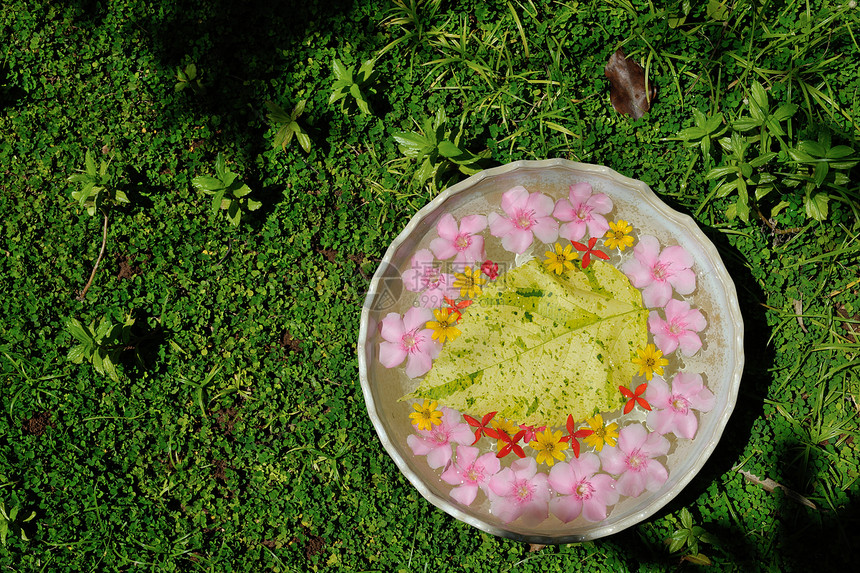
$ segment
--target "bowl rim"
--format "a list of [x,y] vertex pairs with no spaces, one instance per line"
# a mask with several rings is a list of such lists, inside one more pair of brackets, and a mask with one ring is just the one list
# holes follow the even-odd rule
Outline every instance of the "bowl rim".
[[[608,167],[556,158],[540,160],[520,160],[479,172],[446,189],[414,214],[407,225],[391,243],[371,281],[362,309],[357,347],[360,382],[367,410],[375,430],[384,448],[400,471],[425,499],[454,518],[493,535],[527,543],[544,544],[558,544],[589,541],[615,533],[632,526],[651,516],[674,499],[701,470],[715,449],[724,432],[736,404],[745,359],[743,346],[744,324],[739,307],[736,288],[714,244],[703,232],[693,218],[670,208],[645,182],[627,177]],[[414,473],[392,443],[379,415],[368,380],[367,347],[371,307],[380,279],[380,272],[389,262],[396,251],[423,219],[434,213],[439,206],[451,197],[466,191],[485,179],[506,174],[519,169],[544,169],[560,167],[609,178],[622,185],[636,189],[663,216],[684,227],[697,239],[702,250],[715,265],[715,279],[723,288],[728,304],[728,319],[734,326],[735,337],[731,340],[737,358],[727,386],[729,394],[726,406],[714,426],[714,438],[703,447],[689,471],[679,478],[675,485],[637,512],[609,525],[596,524],[588,533],[552,536],[536,534],[522,534],[493,525],[465,512],[448,500],[432,492],[420,477]]]

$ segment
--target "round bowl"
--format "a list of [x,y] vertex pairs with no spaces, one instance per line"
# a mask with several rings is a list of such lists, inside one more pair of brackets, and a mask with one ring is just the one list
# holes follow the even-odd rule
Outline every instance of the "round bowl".
[[[520,161],[481,172],[446,190],[418,212],[390,246],[372,280],[362,312],[357,349],[361,384],[368,412],[382,444],[404,476],[429,502],[461,521],[495,535],[538,544],[579,542],[610,535],[648,518],[674,498],[694,477],[714,450],[734,407],[743,368],[743,324],[733,283],[717,251],[691,218],[675,211],[662,202],[648,186],[605,167],[556,159],[537,161]],[[701,350],[691,357],[682,357],[684,370],[702,373],[706,384],[716,398],[714,408],[698,414],[698,429],[693,439],[672,439],[669,453],[660,460],[668,471],[668,478],[657,491],[647,491],[636,497],[621,497],[603,521],[594,523],[578,518],[566,524],[553,515],[536,525],[515,520],[507,524],[492,513],[488,499],[480,499],[466,507],[450,497],[452,486],[441,479],[442,468],[432,469],[423,457],[414,455],[406,437],[416,432],[408,415],[414,411],[410,402],[399,399],[416,388],[418,381],[408,378],[402,368],[384,368],[379,359],[381,320],[391,312],[404,313],[416,304],[417,293],[406,291],[400,274],[411,267],[411,257],[436,237],[436,224],[444,213],[452,213],[457,220],[468,214],[499,212],[502,193],[518,185],[531,192],[540,191],[556,200],[567,196],[571,183],[589,182],[595,193],[606,193],[615,205],[608,219],[623,219],[633,224],[636,234],[656,236],[661,246],[682,245],[693,257],[698,288],[686,298],[708,319]],[[497,259],[506,255],[488,229],[484,234],[488,257]],[[530,250],[539,258],[548,249],[537,240]],[[613,256],[615,260],[633,256],[630,250]],[[644,410],[637,421],[646,420]],[[510,255],[513,266],[520,262]],[[503,468],[511,461],[502,460]]]

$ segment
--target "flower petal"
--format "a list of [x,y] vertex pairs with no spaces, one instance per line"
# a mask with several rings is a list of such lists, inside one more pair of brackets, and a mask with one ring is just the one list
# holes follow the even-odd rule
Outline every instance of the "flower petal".
[[424,286],[423,281],[424,273],[413,267],[412,269],[406,270],[401,276],[405,288],[411,292],[420,292]]
[[646,488],[646,482],[648,481],[646,477],[646,472],[639,472],[627,471],[618,478],[616,488],[618,492],[622,495],[630,497],[638,497]]
[[548,244],[554,242],[558,237],[558,222],[551,217],[545,216],[547,217],[538,217],[535,223],[531,228],[535,236],[541,241]]
[[513,488],[516,477],[510,468],[505,468],[490,479],[488,485],[490,492],[498,496],[506,496],[510,494]]
[[563,221],[572,221],[577,218],[575,210],[568,199],[562,198],[556,202],[552,215],[557,219]]
[[460,232],[455,218],[449,213],[445,213],[440,219],[436,226],[438,236],[450,242],[454,240]]
[[474,440],[474,434],[467,424],[460,423],[455,425],[451,428],[450,439],[454,442],[460,444],[471,444]]
[[592,214],[591,219],[586,222],[589,234],[592,237],[602,237],[609,229],[609,225],[604,216],[597,214]]
[[467,215],[461,219],[459,232],[473,235],[481,232],[487,227],[488,223],[487,216],[475,214],[473,215]]
[[644,235],[639,238],[639,241],[634,248],[634,255],[637,260],[650,270],[657,264],[660,253],[660,247],[659,242],[656,237],[649,235]]
[[[587,204],[593,209],[593,212],[604,214],[609,213],[613,207],[613,202],[609,196],[603,193],[597,193],[599,194],[594,194],[587,200]],[[609,229],[608,222],[606,229]]]
[[605,474],[598,474],[589,479],[593,489],[592,499],[597,500],[605,506],[611,506],[618,502],[620,496],[616,488],[616,480],[610,476]]
[[418,456],[422,455],[426,455],[433,449],[433,445],[427,440],[414,434],[407,435],[407,443],[412,450],[414,455]]
[[428,352],[415,351],[408,355],[407,364],[404,372],[411,378],[415,378],[425,374],[432,368],[432,360]]
[[658,260],[661,263],[668,266],[674,270],[688,269],[692,266],[694,262],[693,258],[685,248],[679,245],[673,245],[665,248],[660,254]]
[[444,260],[449,259],[458,253],[458,251],[454,244],[452,239],[437,237],[430,242],[429,247],[437,259]]
[[516,209],[524,208],[529,198],[529,193],[523,186],[516,186],[503,193],[501,200],[501,207],[507,214],[513,216]]
[[530,194],[526,202],[525,207],[528,210],[533,210],[537,218],[551,217],[554,209],[554,202],[552,198],[540,192],[537,192]]
[[[456,465],[464,470],[474,464],[477,458],[479,452],[478,448],[463,445],[457,448],[456,455]],[[472,436],[470,430],[470,439]]]
[[485,258],[484,245],[484,238],[481,236],[473,236],[471,245],[459,254],[462,256],[458,256],[457,261],[469,265],[476,262],[481,262]]
[[380,364],[381,362],[385,368],[392,368],[398,366],[406,359],[407,352],[401,348],[400,344],[385,341],[380,343],[379,356]]
[[667,281],[653,281],[644,288],[642,292],[643,298],[643,303],[646,307],[651,308],[663,307],[672,297],[672,287]]
[[408,331],[404,326],[402,318],[398,313],[392,312],[382,319],[381,324],[381,335],[386,341],[399,344],[403,335]]
[[662,434],[670,432],[672,427],[672,420],[675,413],[670,409],[653,409],[646,415],[646,424],[654,432]]
[[599,455],[603,470],[611,474],[615,474],[615,475],[623,473],[625,469],[625,457],[624,453],[620,451],[618,447],[612,447],[608,445],[602,449]]
[[563,495],[569,495],[574,493],[577,485],[578,480],[571,466],[567,463],[562,463],[553,466],[550,471],[548,479],[549,486],[555,491]]
[[568,523],[579,517],[582,511],[583,505],[582,501],[575,496],[570,495],[563,496],[552,498],[549,505],[550,511],[559,519],[564,523]]
[[671,392],[669,386],[661,376],[655,375],[649,383],[645,391],[644,396],[647,401],[657,408],[665,408],[670,406]]
[[675,271],[674,270],[667,280],[675,289],[679,294],[686,295],[690,294],[696,289],[696,277],[694,271],[688,268]]
[[408,332],[417,329],[424,329],[426,322],[433,320],[434,317],[432,311],[428,309],[419,307],[412,307],[404,314],[403,321],[404,332]]
[[431,450],[427,455],[427,463],[431,468],[436,469],[446,466],[451,461],[452,451],[450,444],[438,445]]
[[[681,351],[685,356],[692,356],[700,350],[702,346],[701,338],[694,332],[690,331],[683,331],[677,338],[677,343],[680,345]],[[663,354],[668,354],[665,350]]]
[[619,431],[618,445],[618,449],[628,454],[644,446],[648,437],[648,431],[640,424],[631,424],[626,426]]
[[[449,464],[444,470],[440,476],[440,479],[451,485],[459,485],[464,483],[465,479],[462,471],[457,463]],[[460,453],[458,448],[457,452],[458,462]]]
[[456,501],[464,505],[468,506],[472,504],[476,498],[478,490],[478,486],[476,485],[467,483],[459,487],[453,488],[450,493],[451,497]]
[[632,258],[620,266],[620,270],[630,279],[634,286],[638,289],[644,288],[653,282],[653,277],[651,273],[651,268],[644,264],[636,258]]
[[562,238],[573,241],[577,241],[583,238],[585,235],[587,228],[585,221],[581,220],[576,217],[572,221],[562,224],[559,228],[559,236]]
[[648,466],[645,472],[645,488],[649,491],[658,491],[668,479],[668,472],[664,466],[655,460],[649,460]]
[[[640,448],[640,452],[650,458],[654,458],[667,454],[670,447],[669,441],[661,435],[656,433],[646,433],[647,438]],[[645,430],[643,426],[638,426],[644,430]]]
[[516,227],[512,220],[492,212],[488,217],[490,232],[494,237],[502,237],[506,235],[516,228]]
[[498,496],[491,496],[491,512],[495,515],[504,523],[510,523],[519,517],[522,513],[523,509],[521,505],[507,497],[496,495]]
[[509,233],[502,237],[502,245],[507,251],[519,254],[523,253],[533,242],[533,235],[531,231],[529,231],[517,228],[513,228]]
[[690,410],[685,414],[675,413],[673,427],[674,433],[678,436],[685,439],[693,439],[697,430],[698,422],[694,412]]

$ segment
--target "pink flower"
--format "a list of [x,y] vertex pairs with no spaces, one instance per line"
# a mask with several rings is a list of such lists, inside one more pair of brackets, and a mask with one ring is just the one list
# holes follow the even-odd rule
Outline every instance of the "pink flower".
[[452,442],[459,444],[468,444],[473,436],[468,425],[459,421],[459,412],[447,407],[441,407],[442,415],[441,424],[434,426],[429,430],[418,430],[417,434],[410,434],[407,438],[407,443],[415,455],[426,455],[428,464],[433,469],[447,466],[452,459]]
[[674,351],[680,346],[682,353],[686,356],[692,356],[701,348],[702,342],[697,332],[702,331],[708,324],[699,309],[691,309],[688,302],[672,298],[664,307],[666,320],[661,319],[657,311],[653,311],[649,314],[648,323],[650,331],[654,336],[654,341],[665,356]]
[[430,250],[423,249],[416,252],[411,259],[411,268],[403,273],[401,278],[407,291],[422,293],[418,302],[425,308],[436,308],[441,307],[446,296],[456,298],[459,294],[459,290],[452,287],[454,280],[453,275],[441,272],[440,268],[433,264],[435,259]]
[[432,240],[429,246],[431,250],[438,259],[445,260],[455,256],[454,264],[463,267],[484,259],[484,238],[478,234],[487,227],[487,218],[482,215],[468,215],[461,220],[459,226],[451,214],[447,213],[441,217],[437,225],[438,237]]
[[522,253],[531,245],[535,236],[544,243],[552,243],[558,238],[558,223],[552,216],[553,202],[550,197],[537,192],[530,194],[523,186],[517,186],[505,192],[502,196],[501,205],[507,217],[492,213],[488,216],[491,235],[502,238],[502,245],[508,252]]
[[561,463],[552,467],[548,480],[550,487],[562,496],[550,500],[550,511],[562,521],[567,523],[582,515],[587,521],[596,522],[604,520],[607,515],[607,507],[615,504],[620,497],[615,488],[615,480],[607,474],[597,474],[600,468],[600,460],[596,454],[588,452],[583,454],[580,458],[571,460],[567,463]]
[[604,448],[599,455],[604,471],[618,476],[616,488],[621,495],[637,498],[644,490],[656,491],[667,481],[668,475],[666,468],[654,458],[667,454],[670,445],[667,439],[658,433],[650,433],[642,424],[632,424],[620,429],[616,447]]
[[388,369],[399,365],[408,358],[405,371],[409,377],[414,378],[422,375],[429,371],[432,365],[432,360],[438,356],[441,350],[441,344],[432,339],[432,330],[426,328],[426,323],[434,318],[432,313],[429,309],[417,307],[411,307],[402,318],[398,313],[390,313],[382,320],[381,335],[385,341],[380,343],[379,360]]
[[704,386],[703,380],[700,374],[691,374],[680,372],[673,378],[671,388],[662,378],[655,376],[651,381],[645,394],[653,407],[646,420],[647,424],[657,433],[664,434],[671,432],[682,438],[691,439],[696,435],[698,423],[694,410],[709,412],[715,406],[715,397],[711,391]]
[[450,484],[459,486],[451,489],[451,497],[461,503],[468,506],[475,500],[479,488],[487,493],[489,479],[500,471],[500,461],[493,452],[486,453],[478,457],[478,448],[460,445],[456,451],[456,461],[448,466],[441,475],[441,479]]
[[537,473],[537,465],[534,458],[528,457],[517,460],[490,479],[489,486],[489,495],[491,503],[491,512],[496,515],[505,523],[509,523],[522,516],[527,523],[532,524],[540,523],[548,517],[548,503],[550,495],[547,482],[547,474]]
[[637,289],[643,289],[643,301],[647,307],[664,307],[672,296],[673,288],[681,295],[691,294],[696,289],[696,275],[690,268],[694,262],[692,257],[682,246],[670,246],[660,251],[659,241],[653,236],[643,235],[634,249],[634,258],[629,260],[621,266],[621,270],[625,273]]
[[611,199],[604,193],[592,194],[592,186],[584,181],[570,186],[569,191],[569,198],[562,198],[555,205],[553,216],[562,221],[567,221],[559,227],[559,236],[569,240],[578,240],[584,237],[587,228],[590,237],[602,237],[609,229],[609,225],[603,214],[609,213],[613,207]]

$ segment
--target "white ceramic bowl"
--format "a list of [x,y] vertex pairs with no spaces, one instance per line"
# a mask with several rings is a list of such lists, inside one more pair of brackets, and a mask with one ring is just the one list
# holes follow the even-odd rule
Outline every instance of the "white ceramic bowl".
[[[579,542],[612,534],[646,519],[672,500],[691,480],[713,452],[734,408],[743,367],[743,327],[735,287],[716,249],[691,218],[668,207],[644,183],[623,176],[609,168],[557,159],[538,161],[520,161],[481,172],[446,190],[420,210],[392,243],[372,280],[362,313],[358,346],[360,378],[368,412],[381,442],[401,472],[426,499],[454,517],[492,534],[540,544]],[[531,192],[539,191],[556,199],[567,196],[569,185],[581,181],[590,182],[595,192],[607,193],[615,205],[611,219],[623,218],[633,224],[636,234],[657,236],[662,246],[681,244],[693,256],[698,288],[688,299],[707,317],[708,325],[703,337],[705,346],[691,358],[683,358],[685,371],[703,372],[706,384],[716,397],[716,406],[708,413],[699,413],[699,428],[693,440],[676,440],[663,462],[670,474],[665,484],[656,492],[646,491],[636,498],[622,497],[602,523],[590,523],[581,518],[566,524],[552,516],[537,526],[527,526],[515,521],[506,525],[490,512],[489,502],[480,500],[467,507],[450,499],[451,486],[440,480],[441,469],[431,469],[423,457],[413,455],[405,438],[415,431],[410,423],[411,403],[397,400],[415,388],[416,382],[405,376],[402,368],[385,369],[379,362],[379,322],[390,312],[403,313],[415,303],[417,294],[404,290],[400,273],[410,267],[411,256],[435,237],[436,222],[448,211],[458,219],[472,213],[498,212],[502,193],[519,184]],[[488,255],[496,260],[503,255],[497,240],[485,231]],[[537,243],[532,249],[539,258],[546,249]]]

